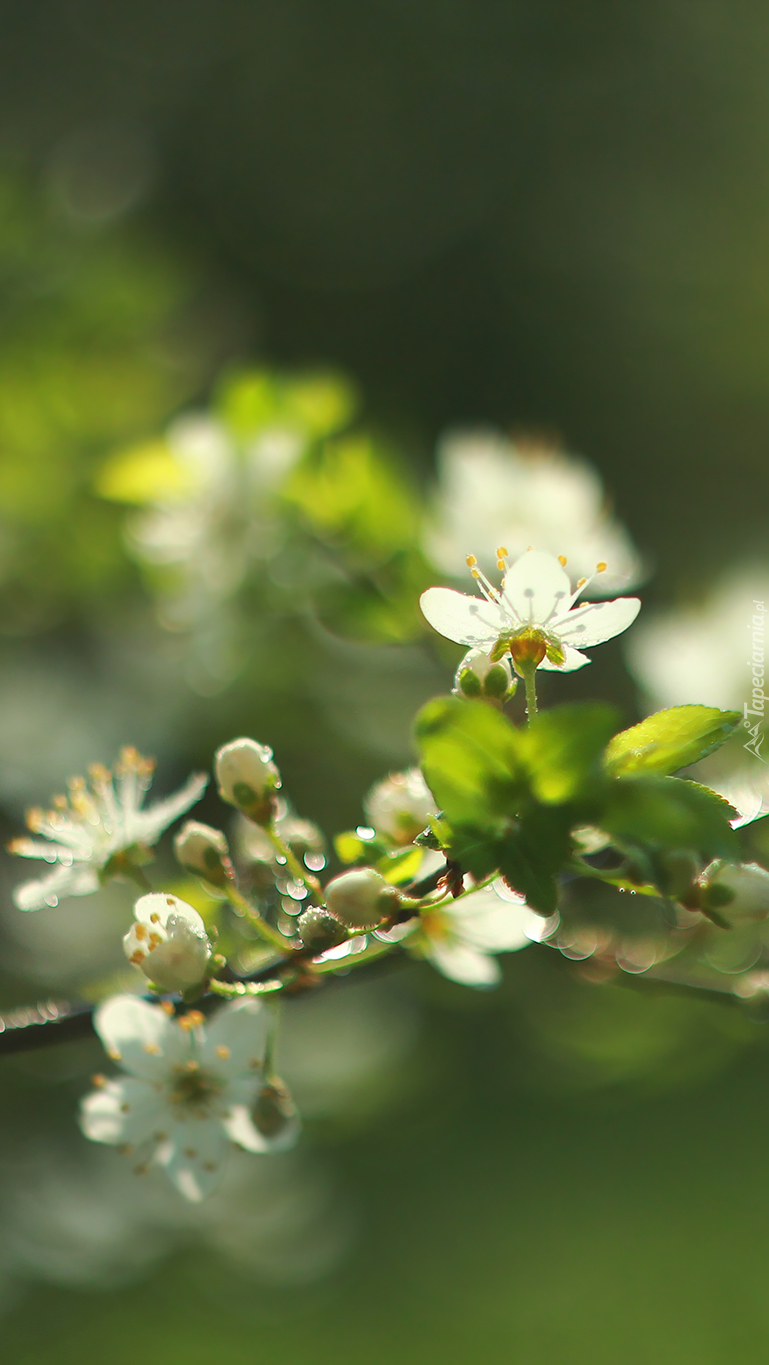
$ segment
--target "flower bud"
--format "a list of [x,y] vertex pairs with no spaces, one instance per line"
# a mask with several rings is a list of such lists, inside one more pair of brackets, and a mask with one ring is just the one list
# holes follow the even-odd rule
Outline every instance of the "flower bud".
[[411,843],[416,836],[426,828],[431,817],[437,814],[436,803],[418,767],[404,772],[393,773],[372,787],[364,800],[364,809],[370,825],[379,834],[401,847]]
[[249,738],[240,738],[220,747],[215,756],[215,770],[219,791],[223,800],[235,806],[258,824],[268,824],[272,821],[274,806],[274,794],[281,785],[279,770],[274,763],[272,749]]
[[314,955],[320,954],[346,941],[349,936],[347,929],[337,918],[326,910],[317,908],[309,908],[298,917],[297,926],[304,947]]
[[509,699],[514,693],[517,683],[513,676],[509,661],[506,657],[495,661],[483,649],[472,649],[463,658],[455,676],[453,690],[454,694],[470,698],[483,698],[503,702]]
[[124,937],[123,945],[126,955],[160,991],[170,993],[187,990],[199,984],[205,976],[212,950],[202,919],[194,908],[176,896],[153,892],[139,899],[133,909],[137,922]]
[[272,1145],[273,1143],[282,1148],[290,1146],[298,1135],[299,1125],[296,1107],[287,1086],[279,1078],[275,1077],[261,1087],[251,1112],[253,1123],[259,1133]]
[[177,859],[181,866],[219,888],[225,885],[229,868],[228,849],[227,840],[222,832],[197,821],[187,821],[174,838],[174,851]]
[[383,876],[373,868],[365,867],[344,873],[332,880],[324,890],[328,908],[343,924],[355,929],[373,928],[385,918],[396,911],[400,903],[400,898],[396,889],[386,882]]
[[735,864],[718,861],[707,867],[700,880],[701,892],[701,908],[706,915],[712,912],[712,918],[729,926],[759,922],[769,918],[769,872],[757,864]]

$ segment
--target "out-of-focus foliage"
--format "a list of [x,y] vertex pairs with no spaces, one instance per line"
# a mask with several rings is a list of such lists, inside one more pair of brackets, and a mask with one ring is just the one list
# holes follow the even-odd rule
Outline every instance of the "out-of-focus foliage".
[[156,425],[191,392],[201,377],[201,356],[176,344],[176,334],[195,285],[190,271],[145,237],[117,229],[96,236],[78,231],[39,196],[32,194],[24,179],[5,170],[0,178],[0,599],[0,629],[13,633],[40,630],[114,591],[125,572],[113,511],[93,494],[92,481],[106,447]]

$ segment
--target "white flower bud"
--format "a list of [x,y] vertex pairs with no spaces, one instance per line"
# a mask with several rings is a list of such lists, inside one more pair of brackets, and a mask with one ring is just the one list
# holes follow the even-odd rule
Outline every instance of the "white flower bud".
[[473,698],[489,698],[503,702],[513,695],[517,684],[513,676],[509,660],[505,657],[495,662],[490,658],[490,654],[479,648],[474,648],[467,653],[460,663],[455,676],[453,690],[455,695]]
[[187,821],[174,838],[174,849],[176,857],[181,866],[204,879],[212,885],[220,887],[225,884],[227,873],[228,847],[226,838],[222,832],[197,821]]
[[702,905],[705,912],[713,910],[713,917],[732,925],[760,922],[769,917],[769,872],[757,864],[735,864],[718,861],[705,870],[700,880],[702,891]]
[[436,803],[419,769],[413,768],[404,772],[392,773],[385,779],[372,786],[364,801],[364,808],[369,824],[379,833],[399,845],[407,845],[428,825],[430,817],[437,814]]
[[398,892],[373,868],[366,867],[346,872],[331,881],[324,890],[328,908],[335,917],[349,927],[359,929],[373,928],[396,910],[400,902]]
[[248,738],[240,738],[220,747],[215,756],[215,770],[219,791],[222,799],[241,810],[257,823],[266,824],[271,821],[273,813],[273,793],[282,786],[279,771],[273,760],[273,751],[268,747]]
[[138,923],[124,936],[123,945],[126,955],[160,991],[171,993],[186,990],[199,984],[205,976],[212,949],[202,919],[194,908],[176,896],[160,893],[153,893],[140,898],[133,909]]

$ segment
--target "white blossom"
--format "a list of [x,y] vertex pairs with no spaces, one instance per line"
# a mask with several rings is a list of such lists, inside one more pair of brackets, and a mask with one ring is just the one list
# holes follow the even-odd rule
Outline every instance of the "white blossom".
[[205,975],[212,949],[202,918],[192,906],[174,895],[163,893],[152,893],[139,898],[134,907],[136,922],[124,937],[123,946],[126,955],[159,990],[170,993],[183,991],[199,984]]
[[8,848],[14,854],[56,865],[48,875],[17,886],[13,893],[14,903],[24,911],[56,905],[62,897],[86,895],[97,890],[110,862],[131,849],[152,846],[168,826],[200,799],[209,779],[205,774],[194,774],[178,793],[144,809],[143,802],[151,783],[154,762],[139,755],[135,749],[124,748],[113,772],[98,764],[91,767],[88,781],[80,777],[69,780],[69,797],[55,797],[50,812],[35,808],[27,813],[27,825],[33,834],[42,835],[49,842],[24,837],[13,840]]
[[438,813],[435,801],[419,768],[413,768],[403,772],[390,773],[386,778],[372,786],[364,800],[364,811],[371,827],[379,834],[399,845],[407,845],[428,825],[430,818]]
[[450,432],[440,443],[437,461],[439,483],[425,539],[425,549],[439,569],[451,577],[461,576],[468,548],[477,546],[482,566],[489,573],[494,567],[493,553],[484,553],[484,546],[506,545],[515,559],[533,544],[548,552],[567,556],[577,576],[588,576],[596,562],[607,561],[611,567],[599,586],[607,596],[643,580],[643,565],[626,529],[608,510],[600,477],[592,464],[531,440],[514,443],[494,430]]
[[[574,590],[560,560],[542,551],[529,550],[508,568],[505,551],[498,550],[499,563],[505,570],[501,590],[495,589],[470,556],[467,560],[483,595],[475,598],[444,587],[429,588],[421,597],[421,608],[429,624],[445,637],[468,646],[492,651],[506,641],[515,659],[519,644],[534,649],[538,668],[574,671],[591,661],[576,646],[589,646],[604,642],[630,627],[640,609],[640,599],[627,597],[610,601],[575,604],[591,580],[580,580]],[[596,573],[603,572],[604,564],[596,566]]]
[[463,984],[480,988],[492,987],[501,981],[501,971],[494,957],[496,953],[517,950],[540,938],[543,919],[527,906],[525,898],[507,887],[499,878],[495,883],[444,905],[429,908],[421,913],[418,925],[406,945],[424,956],[445,976]]
[[701,876],[700,884],[703,889],[703,903],[711,907],[729,926],[761,922],[769,918],[769,872],[756,863],[745,863],[735,864],[718,860],[710,865]]
[[296,1123],[269,1139],[257,1130],[251,1114],[267,1081],[262,1070],[267,1028],[264,1007],[252,997],[226,1005],[208,1022],[195,1010],[176,1020],[163,1008],[126,994],[108,999],[96,1012],[94,1025],[110,1057],[128,1074],[120,1079],[99,1079],[97,1089],[82,1101],[81,1128],[91,1140],[119,1146],[136,1160],[140,1172],[151,1163],[159,1164],[183,1196],[198,1202],[218,1184],[230,1142],[256,1153],[286,1149],[297,1139]]

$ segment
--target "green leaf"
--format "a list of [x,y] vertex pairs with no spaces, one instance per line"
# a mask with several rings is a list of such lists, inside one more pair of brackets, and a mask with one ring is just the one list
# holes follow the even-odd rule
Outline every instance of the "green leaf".
[[685,705],[671,708],[657,713],[629,729],[616,734],[607,746],[605,760],[608,769],[617,776],[643,771],[670,774],[710,754],[730,737],[742,719],[739,712],[722,710],[702,705]]
[[421,753],[424,777],[451,826],[464,824],[478,828],[497,829],[506,815],[515,811],[516,799],[526,795],[526,771],[522,759],[521,734],[495,709],[487,705],[451,697],[438,697],[428,703],[418,715],[415,726],[415,738]]
[[601,819],[601,827],[622,843],[646,850],[692,849],[708,860],[718,857],[738,856],[739,840],[729,821],[735,814],[733,808],[714,792],[696,783],[677,778],[640,775],[614,780],[608,802]]
[[538,713],[527,730],[521,734],[522,749],[530,772],[532,791],[539,801],[549,804],[562,804],[573,800],[583,794],[591,779],[600,776],[599,759],[616,726],[617,714],[614,708],[600,703],[578,703],[563,705]]

